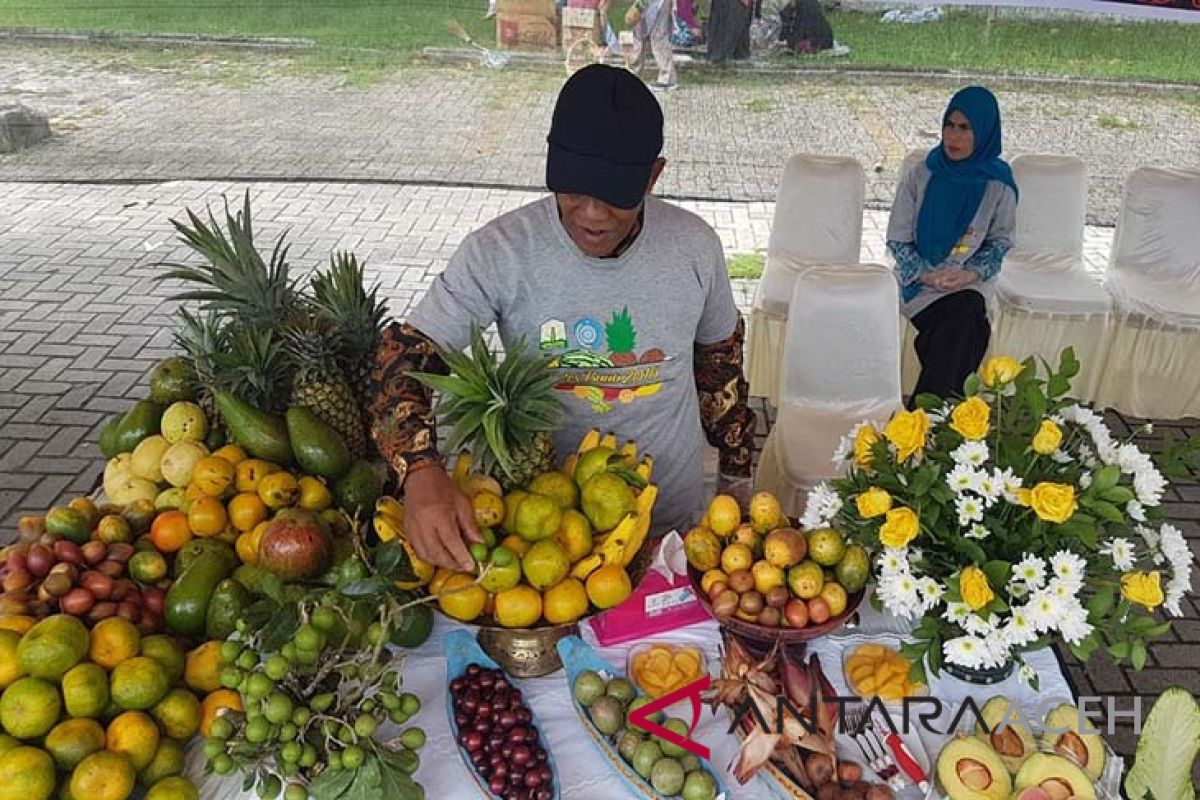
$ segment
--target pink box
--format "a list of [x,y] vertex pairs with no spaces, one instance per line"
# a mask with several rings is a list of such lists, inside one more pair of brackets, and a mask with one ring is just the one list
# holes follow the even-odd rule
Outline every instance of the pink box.
[[625,602],[588,621],[601,645],[610,646],[658,633],[680,628],[711,618],[696,598],[687,575],[675,574],[669,582],[659,571],[651,569],[638,587]]
[[567,0],[566,7],[570,8],[593,9],[593,10],[598,8],[599,0]]

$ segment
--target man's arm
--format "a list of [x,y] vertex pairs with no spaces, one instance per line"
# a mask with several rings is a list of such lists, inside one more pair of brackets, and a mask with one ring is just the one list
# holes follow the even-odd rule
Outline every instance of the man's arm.
[[436,425],[432,409],[432,390],[411,376],[414,371],[448,375],[449,369],[439,355],[435,343],[414,327],[406,323],[393,322],[384,330],[381,343],[376,353],[373,375],[374,394],[370,402],[371,434],[383,458],[396,473],[401,486],[410,467],[420,461],[438,459]]
[[739,316],[733,335],[724,340],[709,344],[696,343],[694,347],[694,376],[699,396],[701,421],[709,443],[720,451],[720,471],[723,476],[745,478],[751,477],[753,440],[756,418],[748,403],[748,383],[744,375],[743,362],[744,320]]

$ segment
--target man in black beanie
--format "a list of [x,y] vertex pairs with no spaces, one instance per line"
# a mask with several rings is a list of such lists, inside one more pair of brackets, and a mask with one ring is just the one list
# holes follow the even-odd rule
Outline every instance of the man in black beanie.
[[748,494],[755,415],[748,406],[742,363],[744,324],[734,302],[720,240],[712,228],[694,214],[650,196],[664,168],[662,110],[643,82],[626,70],[596,64],[575,72],[560,92],[548,138],[546,184],[552,194],[499,217],[468,236],[407,321],[388,326],[375,364],[378,393],[372,404],[372,434],[396,474],[406,502],[406,529],[419,557],[450,569],[473,570],[468,543],[481,540],[471,504],[447,475],[437,451],[431,392],[408,374],[414,371],[447,373],[436,346],[458,349],[467,346],[472,319],[485,328],[495,322],[505,346],[522,338],[535,343],[558,374],[557,392],[568,413],[554,440],[560,454],[572,450],[591,427],[612,432],[654,456],[654,481],[660,489],[654,513],[655,533],[688,529],[704,512],[701,444],[704,437],[720,452],[721,489],[739,495]]

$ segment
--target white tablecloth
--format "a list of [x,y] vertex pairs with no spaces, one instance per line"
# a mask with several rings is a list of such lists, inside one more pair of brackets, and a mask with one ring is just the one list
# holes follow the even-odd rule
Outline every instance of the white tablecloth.
[[[419,725],[428,734],[416,780],[423,785],[428,800],[472,800],[481,796],[472,782],[450,736],[445,700],[447,677],[440,642],[446,632],[460,626],[439,614],[431,638],[419,648],[406,652],[403,690],[421,697],[422,710],[405,725]],[[545,730],[557,767],[564,800],[585,800],[638,796],[601,757],[580,727],[581,722],[573,706],[564,670],[542,678],[516,680]],[[1035,722],[1058,703],[1075,701],[1054,652],[1046,649],[1025,655],[1040,677],[1040,690],[1035,693],[1014,675],[1003,683],[991,686],[972,686],[945,675],[931,682],[930,693],[946,705],[938,728],[947,727],[959,705],[970,694],[980,708],[988,697],[1001,694],[1015,700]],[[881,640],[899,636],[908,628],[895,618],[878,615],[863,601],[860,625],[810,643],[809,652],[816,653],[828,678],[840,695],[849,695],[842,671],[842,652],[866,639]],[[737,738],[727,733],[730,718],[723,709],[714,715],[706,706],[693,738],[711,749],[713,766],[722,771],[724,780],[737,800],[764,800],[779,797],[765,779],[757,778],[739,786],[727,769],[737,750]],[[241,792],[241,778],[202,777],[203,758],[198,741],[189,748],[189,776],[196,780],[204,800],[251,800],[257,795]],[[716,622],[708,621],[642,640],[697,645],[704,649],[712,675],[719,674],[718,646],[720,639]],[[928,768],[946,737],[922,730],[917,756]],[[615,647],[598,649],[601,655],[618,669],[624,670],[628,652],[635,642]],[[915,800],[926,796],[910,786],[897,800]],[[583,639],[597,646],[587,623],[581,626]],[[381,729],[383,739],[399,731],[394,725]],[[845,755],[861,761],[861,753],[844,748]],[[686,719],[689,713],[685,702],[678,713]]]

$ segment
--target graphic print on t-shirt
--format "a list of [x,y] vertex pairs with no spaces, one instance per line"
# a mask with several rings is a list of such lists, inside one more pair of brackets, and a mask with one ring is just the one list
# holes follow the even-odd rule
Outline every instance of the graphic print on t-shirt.
[[606,323],[591,317],[584,317],[566,324],[557,319],[547,319],[540,327],[539,349],[546,351],[564,350],[550,362],[550,366],[560,371],[560,380],[555,388],[587,403],[593,413],[609,413],[618,404],[629,404],[640,398],[656,395],[669,377],[664,377],[661,365],[674,359],[655,346],[638,352],[638,333],[627,306],[618,311],[614,310]]

